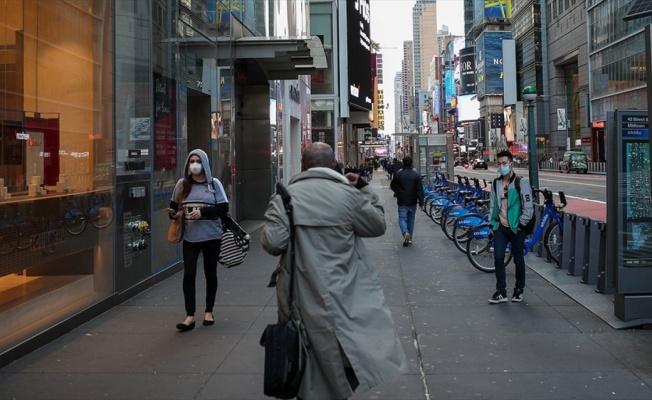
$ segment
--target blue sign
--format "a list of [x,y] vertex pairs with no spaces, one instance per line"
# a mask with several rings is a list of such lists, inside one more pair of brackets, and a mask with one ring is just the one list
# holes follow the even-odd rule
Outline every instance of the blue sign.
[[512,39],[511,32],[485,32],[476,38],[476,53],[475,57],[476,71],[476,93],[479,95],[492,94],[503,95],[503,66],[502,43],[503,39]]
[[644,139],[649,138],[649,129],[628,130],[624,129],[623,128],[622,133],[623,137]]

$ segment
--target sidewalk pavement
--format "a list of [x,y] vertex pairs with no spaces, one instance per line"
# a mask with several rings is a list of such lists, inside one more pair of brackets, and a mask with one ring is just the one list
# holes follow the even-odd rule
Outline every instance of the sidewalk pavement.
[[[478,272],[423,213],[418,213],[413,246],[404,248],[397,222],[397,208],[386,178],[378,173],[371,182],[386,206],[387,232],[379,238],[364,239],[377,264],[386,299],[391,310],[409,362],[409,373],[367,392],[354,394],[353,399],[638,399],[652,399],[652,332],[648,330],[617,330],[529,267],[523,303],[487,304],[495,285],[494,275]],[[257,230],[262,221],[246,221],[245,226],[253,232],[254,242],[245,264],[229,270],[220,267],[215,325],[179,334],[174,327],[184,316],[180,272],[29,355],[0,370],[0,399],[263,399],[263,349],[257,344],[264,327],[277,319],[274,290],[265,287],[277,260],[263,252]],[[555,269],[531,254],[526,261],[541,271]],[[513,265],[508,274],[508,286],[514,283]],[[203,283],[198,278],[198,296],[204,293]],[[202,311],[201,296],[197,308]]]

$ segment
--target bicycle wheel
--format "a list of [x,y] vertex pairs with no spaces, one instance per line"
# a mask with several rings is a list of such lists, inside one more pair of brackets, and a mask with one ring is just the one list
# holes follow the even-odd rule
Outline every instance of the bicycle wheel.
[[96,228],[101,229],[106,227],[110,225],[114,217],[112,207],[106,204],[101,204],[93,207],[90,212],[89,218],[92,225]]
[[468,253],[467,252],[466,248],[466,244],[468,241],[468,237],[470,233],[474,226],[459,226],[457,225],[453,227],[453,241],[457,249],[464,254]]
[[558,263],[562,253],[563,249],[563,237],[561,228],[556,220],[553,220],[549,225],[544,235],[544,246],[549,257],[556,263]]
[[431,203],[429,215],[432,221],[436,223],[436,224],[440,224],[441,217],[442,211],[442,206],[438,205],[433,202],[434,203]]
[[[467,257],[473,266],[477,269],[483,272],[490,273],[495,271],[495,261],[493,245],[493,240],[488,238],[482,238],[470,237],[467,243]],[[507,248],[505,254],[505,266],[507,266],[511,260],[512,256],[510,248]]]
[[10,253],[17,248],[19,236],[17,227],[12,223],[3,223],[3,225],[0,229],[0,254],[5,255]]
[[87,223],[87,218],[85,214],[79,209],[71,209],[65,214],[64,218],[64,222],[65,228],[70,234],[75,235],[80,235],[86,229]]
[[454,240],[453,231],[455,227],[455,223],[458,219],[455,217],[449,217],[447,213],[443,218],[442,216],[441,225],[442,229],[446,236],[449,240]]

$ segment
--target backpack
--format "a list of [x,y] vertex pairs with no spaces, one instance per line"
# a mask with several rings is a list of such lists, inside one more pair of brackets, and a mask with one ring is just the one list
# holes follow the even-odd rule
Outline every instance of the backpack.
[[[525,226],[525,235],[530,236],[534,232],[536,225],[536,216],[533,214],[532,218],[529,220]],[[520,201],[523,209],[523,201],[521,195],[521,191],[520,184],[521,176],[516,175],[515,180],[515,188],[519,197]],[[498,196],[496,187],[496,183],[499,178],[494,179],[492,186],[497,199]]]

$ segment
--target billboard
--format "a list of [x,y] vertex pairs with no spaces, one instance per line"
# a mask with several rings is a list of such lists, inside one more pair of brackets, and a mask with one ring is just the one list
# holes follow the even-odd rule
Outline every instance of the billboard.
[[460,94],[464,95],[469,94],[474,94],[476,85],[475,76],[475,47],[468,47],[460,50],[459,56],[460,76]]
[[370,32],[370,0],[347,0],[347,36],[348,80],[349,85],[348,92],[348,101],[350,105],[359,110],[372,111],[372,105],[371,47]]
[[492,94],[503,95],[503,64],[502,43],[503,39],[512,39],[511,32],[484,32],[477,37],[476,42],[476,53],[475,57],[476,67],[476,93],[481,96],[488,94]]
[[507,19],[512,17],[511,0],[484,0],[484,14],[485,18]]

